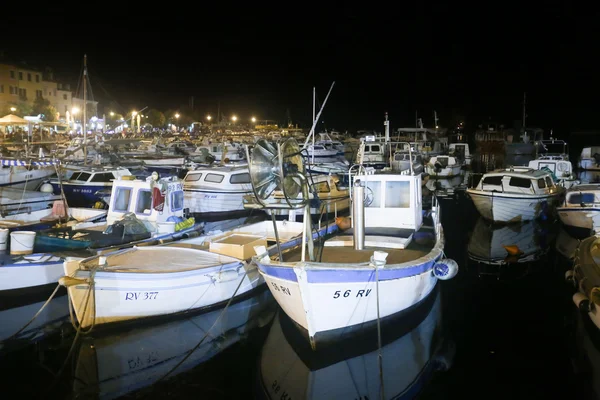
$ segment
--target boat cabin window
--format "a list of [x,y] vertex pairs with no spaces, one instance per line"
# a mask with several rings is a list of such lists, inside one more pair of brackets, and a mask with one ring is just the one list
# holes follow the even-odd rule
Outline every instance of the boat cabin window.
[[378,145],[371,145],[370,144],[368,152],[369,151],[374,152],[379,152],[380,150],[380,146]]
[[149,190],[140,190],[138,193],[136,208],[135,210],[136,214],[143,214],[148,215],[151,213],[152,199],[152,192]]
[[538,184],[538,187],[541,189],[545,188],[546,186],[545,180],[542,178],[541,178],[537,180]]
[[568,203],[571,204],[579,204],[584,203],[588,204],[596,202],[595,201],[595,197],[593,193],[575,193],[571,195],[570,195],[568,199]]
[[95,174],[94,174],[91,180],[91,182],[111,182],[112,179],[116,179],[115,178],[112,173],[97,173]]
[[365,206],[372,208],[379,208],[381,204],[381,181],[367,181],[365,189]]
[[410,182],[386,181],[386,185],[385,208],[410,208]]
[[232,184],[245,184],[250,183],[250,177],[249,173],[241,173],[239,174],[235,174],[231,175],[229,182]]
[[549,177],[544,178],[546,179],[546,183],[548,187],[553,187],[555,186],[553,180]]
[[131,188],[120,187],[116,189],[115,200],[113,206],[114,211],[120,212],[124,212],[128,211],[131,197]]
[[212,152],[219,152],[219,150],[218,146],[212,146]]
[[330,191],[330,187],[327,181],[325,181],[321,182],[315,183],[315,188],[318,194],[319,193],[329,193]]
[[173,191],[171,195],[171,211],[178,211],[183,209],[184,196],[182,191]]
[[92,174],[85,172],[80,172],[78,173],[74,173],[70,180],[73,180],[87,182]]
[[209,173],[205,176],[204,180],[205,182],[220,183],[223,181],[224,177],[224,176],[220,174]]
[[531,179],[515,177],[511,177],[509,183],[510,186],[524,188],[530,188],[531,186]]
[[488,176],[490,177],[485,177],[482,184],[487,185],[502,185],[502,181],[503,177],[501,176]]
[[192,174],[187,174],[186,178],[185,176],[185,181],[197,181],[201,179],[202,173],[196,173]]

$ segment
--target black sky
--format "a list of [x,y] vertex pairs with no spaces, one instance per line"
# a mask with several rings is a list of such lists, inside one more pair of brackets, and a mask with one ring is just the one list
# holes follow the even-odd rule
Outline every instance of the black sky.
[[[393,127],[413,126],[416,111],[427,126],[433,125],[433,110],[437,111],[442,125],[448,125],[454,115],[464,115],[472,125],[489,119],[510,125],[521,118],[523,91],[528,93],[528,124],[566,133],[570,130],[596,127],[595,116],[598,110],[600,43],[597,10],[560,4],[528,9],[484,3],[459,7],[455,4],[408,7],[399,2],[379,7],[335,7],[304,3],[283,3],[277,6],[241,6],[234,4],[208,8],[200,4],[191,9],[181,5],[177,15],[145,16],[141,10],[136,18],[129,10],[80,23],[71,16],[57,15],[31,16],[27,21],[40,29],[19,29],[19,25],[8,20],[0,27],[3,40],[0,45],[7,55],[23,58],[32,64],[52,66],[58,75],[76,82],[84,54],[88,55],[89,72],[95,97],[102,101],[114,99],[126,110],[147,106],[162,109],[176,109],[186,104],[193,95],[196,108],[215,114],[218,103],[226,116],[235,113],[242,118],[253,116],[284,121],[288,108],[293,122],[307,126],[312,116],[312,87],[316,87],[318,100],[322,102],[332,82],[336,83],[323,114],[324,126],[340,130],[381,129],[383,113],[388,110]],[[44,28],[44,21],[65,21],[64,28]]]

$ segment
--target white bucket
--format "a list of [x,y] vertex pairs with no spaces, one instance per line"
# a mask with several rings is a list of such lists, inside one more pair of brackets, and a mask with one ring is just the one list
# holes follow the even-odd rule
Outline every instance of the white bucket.
[[157,233],[160,234],[174,233],[175,231],[176,222],[163,222],[161,223],[157,223]]
[[2,252],[6,250],[7,246],[7,242],[9,231],[9,229],[4,228],[0,228],[0,252]]
[[11,241],[10,250],[10,255],[21,255],[32,254],[36,235],[36,232],[30,231],[15,231],[10,234]]

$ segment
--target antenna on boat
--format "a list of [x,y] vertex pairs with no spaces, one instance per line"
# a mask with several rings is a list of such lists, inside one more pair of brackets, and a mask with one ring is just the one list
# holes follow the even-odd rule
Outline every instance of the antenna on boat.
[[[287,138],[282,141],[276,142],[260,139],[251,147],[247,146],[246,150],[250,176],[254,196],[245,197],[244,208],[272,210],[283,209],[294,210],[304,208],[303,222],[304,228],[302,243],[302,261],[305,261],[305,253],[307,243],[310,260],[314,260],[314,245],[312,236],[308,184],[300,148],[295,139]],[[280,261],[283,261],[276,221],[275,213],[271,212],[276,242]],[[280,195],[276,199],[272,195],[275,190],[281,190],[283,200]]]

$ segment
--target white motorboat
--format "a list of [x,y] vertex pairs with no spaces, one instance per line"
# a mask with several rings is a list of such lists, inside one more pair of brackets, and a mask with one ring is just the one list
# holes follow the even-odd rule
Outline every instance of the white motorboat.
[[250,211],[244,208],[243,201],[244,196],[253,194],[247,165],[243,166],[227,166],[201,167],[188,172],[184,180],[184,206],[192,216],[199,218],[216,218],[225,217],[232,218],[236,214],[246,214]]
[[578,167],[583,170],[587,170],[596,171],[600,170],[600,146],[593,146],[591,147],[586,147],[582,150],[578,164]]
[[550,215],[561,201],[565,192],[564,187],[556,185],[552,178],[551,173],[543,170],[535,170],[528,168],[518,168],[500,169],[484,174],[476,187],[467,189],[469,195],[478,211],[484,218],[496,222],[506,223],[526,221]]
[[571,187],[580,183],[577,179],[573,171],[571,162],[566,159],[564,155],[543,155],[533,160],[529,161],[528,167],[532,169],[539,170],[545,168],[551,171],[556,178],[558,184],[568,189]]
[[[438,279],[451,279],[458,271],[458,265],[452,260],[443,259],[443,234],[436,202],[430,212],[430,218],[423,218],[420,176],[391,173],[376,174],[374,169],[363,169],[352,177],[353,190],[353,230],[340,225],[336,235],[324,239],[323,247],[317,252],[311,249],[311,241],[307,240],[308,258],[305,246],[278,260],[260,256],[254,257],[260,272],[283,311],[306,333],[313,348],[335,340],[341,332],[358,331],[376,324],[377,320],[406,312],[428,297],[435,287]],[[305,216],[309,211],[308,186],[299,185],[309,179],[299,175],[303,169],[294,157],[296,144],[290,140],[275,146],[265,141],[259,141],[253,148],[249,163],[252,182],[256,190],[258,203],[267,204],[276,185],[269,190],[257,190],[257,184],[270,179],[283,184],[284,193],[297,193],[301,189],[305,195],[300,202],[293,196],[286,199],[304,208]],[[293,181],[300,186],[294,188]]]
[[463,166],[470,166],[472,161],[472,156],[470,152],[468,143],[450,143],[448,149],[448,154],[456,157],[464,161]]
[[399,172],[408,173],[420,174],[424,172],[423,157],[419,154],[406,151],[396,151],[393,155],[391,164],[392,170]]
[[332,147],[328,148],[323,144],[310,144],[303,150],[303,155],[309,158],[309,159],[321,157],[334,157],[338,154],[338,150]]
[[243,161],[246,157],[242,144],[233,142],[225,142],[223,143],[209,143],[197,146],[194,152],[189,155],[192,156],[204,156],[206,149],[215,159],[215,161],[219,162],[227,160],[232,161]]
[[563,224],[572,227],[584,229],[588,232],[592,231],[596,232],[600,232],[600,184],[581,184],[571,187],[566,193],[564,203],[557,208],[558,215]]
[[33,190],[37,190],[42,182],[51,176],[56,174],[56,168],[53,162],[45,161],[27,161],[3,158],[0,163],[0,187],[9,187],[17,189]]
[[456,157],[447,155],[439,155],[437,156],[432,156],[429,160],[425,166],[425,172],[431,176],[440,178],[453,177],[461,174],[462,164],[460,160]]

